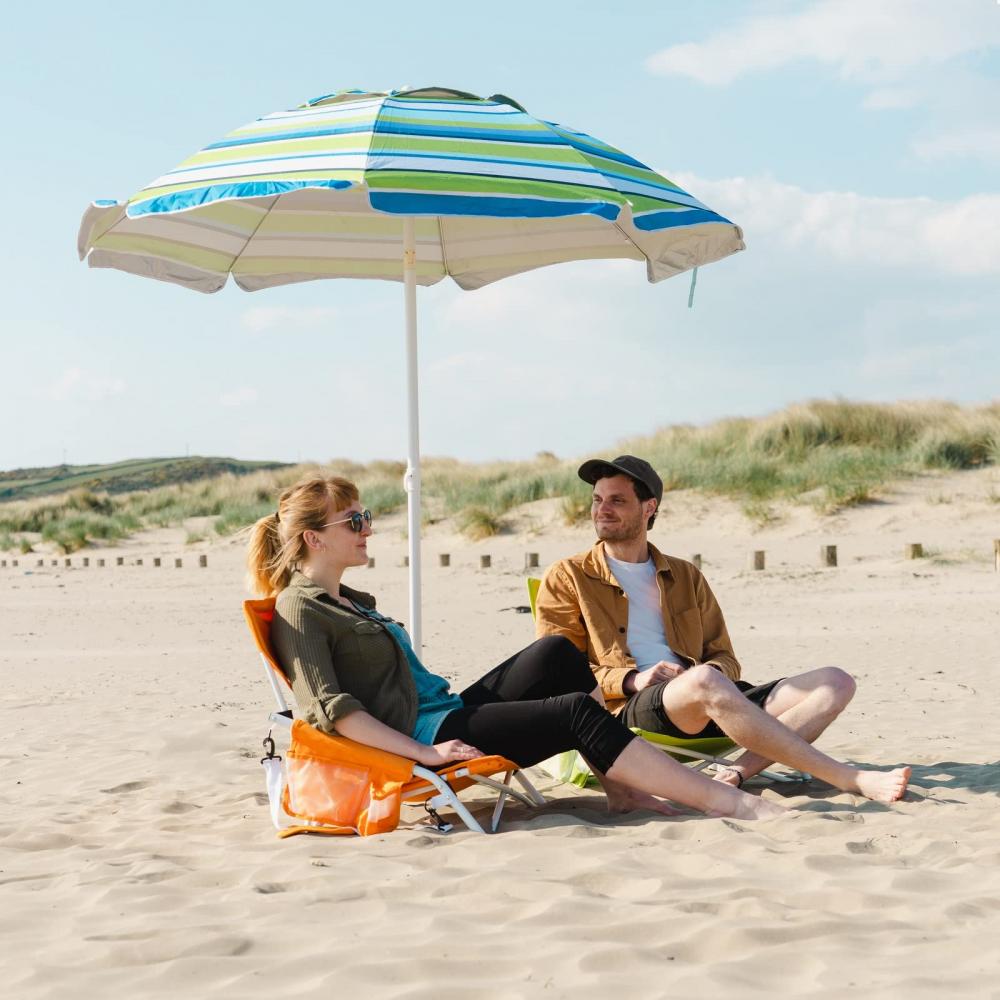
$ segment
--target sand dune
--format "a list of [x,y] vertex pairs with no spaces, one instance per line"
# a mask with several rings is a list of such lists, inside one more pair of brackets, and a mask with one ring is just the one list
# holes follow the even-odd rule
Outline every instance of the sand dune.
[[[269,696],[241,620],[241,551],[228,543],[209,547],[209,569],[137,567],[0,571],[0,657],[3,673],[0,911],[4,992],[13,997],[330,997],[338,990],[381,997],[597,997],[619,989],[634,996],[687,995],[842,997],[998,996],[1000,912],[1000,729],[996,726],[1000,575],[993,572],[990,544],[1000,533],[999,476],[991,471],[916,480],[877,504],[828,519],[798,507],[756,532],[729,503],[671,494],[652,540],[681,557],[700,551],[749,677],[761,679],[828,663],[843,665],[860,679],[856,701],[819,744],[832,754],[886,768],[911,762],[915,775],[906,800],[889,808],[816,784],[780,790],[758,785],[796,810],[769,824],[651,816],[608,817],[601,796],[537,779],[551,803],[539,811],[512,806],[501,836],[439,835],[414,817],[391,836],[277,841],[267,815],[259,757]],[[520,511],[516,533],[471,546],[437,525],[426,540],[426,660],[461,683],[531,639],[530,617],[508,609],[525,603],[523,553],[536,550],[545,562],[589,545],[589,530],[558,528],[545,502]],[[389,614],[407,617],[399,518],[382,524],[371,545],[377,568],[357,571],[350,583],[375,591]],[[164,531],[101,554],[184,556],[183,533]],[[819,543],[838,543],[841,567],[819,568]],[[746,570],[746,553],[757,547],[769,552],[765,573]],[[922,541],[931,557],[915,562],[900,558],[907,541]],[[491,552],[493,569],[478,570],[478,553]],[[453,554],[448,570],[435,565],[440,550]]]

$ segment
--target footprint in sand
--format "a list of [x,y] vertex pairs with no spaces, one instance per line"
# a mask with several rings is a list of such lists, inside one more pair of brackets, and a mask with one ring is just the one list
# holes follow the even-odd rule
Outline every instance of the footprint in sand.
[[203,808],[202,806],[192,803],[176,800],[166,805],[162,809],[163,813],[174,814],[182,814]]
[[422,848],[438,846],[441,841],[425,834],[412,838],[406,841],[406,846],[418,847]]
[[877,854],[879,851],[873,839],[869,839],[861,842],[846,842],[845,846],[850,853],[855,854]]
[[16,883],[41,880],[58,877],[63,873],[57,872],[50,872],[48,873],[41,873],[32,875],[16,876],[5,878],[0,878],[0,886]]
[[150,786],[151,782],[145,781],[130,781],[108,788],[99,790],[103,793],[112,794],[127,793],[141,790]]

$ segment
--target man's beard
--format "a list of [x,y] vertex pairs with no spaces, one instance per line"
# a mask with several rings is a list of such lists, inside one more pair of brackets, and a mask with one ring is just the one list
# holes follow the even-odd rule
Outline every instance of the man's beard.
[[613,523],[605,522],[595,522],[594,524],[598,539],[608,541],[634,541],[641,536],[643,520],[641,512],[633,517],[623,517],[618,521]]

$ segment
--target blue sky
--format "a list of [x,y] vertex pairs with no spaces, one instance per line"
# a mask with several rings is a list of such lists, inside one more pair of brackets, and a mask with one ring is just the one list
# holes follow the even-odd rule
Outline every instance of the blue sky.
[[344,87],[386,88],[435,84],[514,97],[534,114],[591,132],[655,167],[744,227],[748,251],[700,271],[695,307],[688,311],[686,275],[651,287],[639,263],[595,262],[544,269],[467,294],[448,281],[419,292],[422,452],[473,459],[527,457],[544,448],[565,456],[608,451],[618,439],[668,424],[766,412],[809,397],[994,399],[1000,396],[1000,125],[1000,5],[994,0],[834,0],[644,4],[609,17],[607,4],[439,4],[429,12],[398,3],[284,15],[271,4],[222,2],[171,6],[169,18],[110,1],[97,14],[66,2],[6,12],[0,75],[8,120],[5,180],[0,468],[184,453],[286,459],[402,457],[406,447],[401,286],[386,282],[323,282],[247,294],[231,286],[213,297],[111,271],[92,271],[75,259],[76,226],[91,198],[127,196],[202,146],[253,118]]

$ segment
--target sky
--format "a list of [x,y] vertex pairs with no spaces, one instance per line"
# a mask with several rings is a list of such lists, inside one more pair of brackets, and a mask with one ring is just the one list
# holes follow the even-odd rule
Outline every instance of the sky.
[[534,115],[594,134],[652,166],[743,228],[748,250],[700,270],[693,309],[686,274],[651,286],[640,262],[591,262],[554,266],[465,293],[449,280],[418,292],[422,452],[474,460],[525,458],[545,449],[563,457],[613,453],[617,441],[667,425],[765,413],[816,397],[879,400],[941,398],[972,404],[1000,398],[1000,5],[997,0],[724,0],[635,4],[611,15],[607,3],[402,4],[282,10],[256,1],[174,4],[168,14],[108,0],[96,8],[62,1],[7,10],[0,45],[0,88],[7,118],[8,152],[0,161],[7,193],[0,246],[0,469],[189,454],[295,461],[406,456],[403,287],[393,282],[323,281],[247,294],[231,284],[213,296],[80,263],[74,250],[80,218],[93,198],[125,198],[208,143],[252,119],[336,90],[444,86],[481,94],[510,94]]

